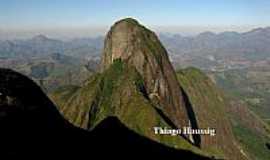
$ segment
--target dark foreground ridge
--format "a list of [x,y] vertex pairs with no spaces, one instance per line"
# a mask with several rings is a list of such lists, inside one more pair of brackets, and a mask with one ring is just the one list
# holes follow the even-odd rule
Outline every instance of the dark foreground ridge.
[[96,126],[94,130],[90,132],[85,130],[74,127],[63,118],[54,105],[33,81],[22,75],[11,70],[5,69],[0,69],[0,130],[1,144],[0,149],[1,155],[5,154],[14,155],[56,155],[67,156],[71,155],[76,156],[86,156],[90,157],[94,156],[105,157],[103,156],[128,158],[126,155],[138,158],[147,156],[163,158],[193,159],[206,160],[211,159],[193,153],[189,151],[173,149],[153,141],[138,134],[129,129],[124,125],[115,117],[108,117]]

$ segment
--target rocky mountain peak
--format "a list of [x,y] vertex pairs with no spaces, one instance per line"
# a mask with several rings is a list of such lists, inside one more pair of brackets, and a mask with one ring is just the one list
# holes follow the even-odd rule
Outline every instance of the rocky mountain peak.
[[103,57],[102,62],[102,68],[104,69],[108,68],[113,61],[114,60],[119,58],[123,60],[129,59],[132,55],[132,54],[136,53],[137,48],[134,47],[138,46],[139,48],[141,42],[143,41],[144,35],[143,36],[144,29],[137,21],[131,18],[128,18],[120,20],[113,25],[108,33],[105,41],[105,45]]
[[168,117],[172,118],[174,124],[179,127],[189,125],[189,120],[182,94],[179,84],[177,81],[175,72],[169,60],[167,52],[159,40],[155,33],[151,31],[132,18],[127,18],[117,22],[112,26],[105,39],[102,61],[101,68],[102,71],[106,70],[116,59],[120,59],[127,64],[135,67],[142,76],[145,84],[147,93],[152,102],[165,113]]

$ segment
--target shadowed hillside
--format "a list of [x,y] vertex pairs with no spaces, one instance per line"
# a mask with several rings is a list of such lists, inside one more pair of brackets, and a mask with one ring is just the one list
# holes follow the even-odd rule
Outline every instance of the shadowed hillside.
[[169,158],[176,158],[181,159],[184,157],[190,159],[211,159],[191,152],[192,151],[178,150],[160,144],[138,134],[129,129],[115,117],[109,117],[99,123],[94,130],[90,132],[73,126],[65,120],[60,115],[53,104],[35,83],[26,77],[18,73],[5,69],[0,69],[0,89],[1,93],[0,100],[0,127],[1,131],[0,136],[2,137],[0,150],[1,154],[28,156],[39,155],[43,155],[47,156],[55,154],[65,156],[73,155],[82,156],[94,156],[105,157],[109,155],[112,157],[120,157],[124,158],[127,154],[139,158],[147,156]]

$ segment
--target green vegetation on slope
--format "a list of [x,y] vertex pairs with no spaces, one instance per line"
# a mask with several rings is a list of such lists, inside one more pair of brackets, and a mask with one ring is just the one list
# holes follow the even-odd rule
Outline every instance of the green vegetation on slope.
[[253,111],[249,110],[248,106],[243,102],[238,99],[234,99],[230,98],[232,99],[232,104],[229,109],[229,113],[233,128],[234,135],[235,135],[237,139],[243,147],[244,152],[248,154],[252,159],[259,160],[268,160],[270,155],[270,151],[266,148],[266,143],[270,141],[270,129],[268,125],[256,115]]
[[[248,105],[242,107],[247,107],[246,110],[250,109],[259,116],[248,117],[244,117],[245,121],[249,121],[249,125],[243,123],[243,121],[238,118],[241,117],[241,113],[236,113],[230,116],[233,123],[233,131],[237,139],[241,144],[243,146],[244,150],[248,152],[252,159],[259,160],[269,160],[270,152],[267,148],[265,144],[270,141],[269,125],[268,127],[262,122],[257,121],[261,121],[260,118],[264,120],[264,122],[270,122],[266,120],[269,118],[270,112],[269,108],[270,100],[269,102],[270,97],[269,90],[270,90],[269,79],[269,69],[265,68],[252,68],[248,69],[241,69],[231,70],[219,73],[213,73],[216,82],[218,86],[219,86],[231,96],[230,98],[236,100],[241,100],[248,104]],[[255,122],[261,123],[261,124],[266,126],[259,130],[268,129],[268,133],[264,133],[256,131],[255,128],[258,128],[258,125],[253,126]]]
[[234,118],[233,129],[234,133],[236,136],[239,142],[241,143],[245,150],[247,150],[250,155],[251,155],[252,159],[257,160],[269,160],[270,158],[270,152],[267,148],[265,143],[270,141],[270,138],[264,135],[256,133],[252,128],[249,128],[242,124],[241,123],[237,117],[232,117]]
[[241,159],[242,157],[236,145],[231,126],[229,119],[226,114],[225,110],[228,104],[222,93],[208,77],[202,72],[198,69],[191,67],[177,71],[177,77],[184,91],[189,99],[191,105],[194,111],[196,119],[198,124],[198,128],[206,128],[208,127],[216,129],[216,136],[212,137],[208,136],[201,136],[201,148],[209,152],[215,153],[226,156],[230,159],[234,158],[237,159]]
[[220,87],[229,94],[234,96],[248,103],[251,110],[252,110],[257,114],[263,119],[267,119],[266,120],[270,118],[270,107],[269,109],[270,101],[270,82],[269,84],[270,78],[270,69],[266,67],[267,68],[262,68],[259,67],[255,68],[241,69],[229,70],[224,72],[216,73],[212,73],[217,84]]
[[[148,98],[145,92],[144,85],[142,78],[135,68],[127,65],[118,58],[109,68],[102,73],[91,76],[80,89],[70,88],[76,91],[67,91],[63,90],[54,92],[51,97],[55,102],[66,119],[75,125],[87,129],[92,129],[108,116],[115,116],[130,129],[141,135],[171,147],[188,150],[201,154],[206,154],[179,136],[159,135],[154,134],[153,127],[158,126],[172,128],[162,117]],[[72,92],[74,94],[67,94]],[[68,96],[71,98],[66,99]],[[64,91],[66,94],[62,94]]]
[[[230,103],[230,101],[239,101],[238,97],[244,98],[243,90],[248,88],[245,86],[250,86],[251,81],[245,78],[246,73],[241,72],[219,73],[218,74],[217,82],[227,89],[225,90],[230,90],[229,97],[221,92],[210,80],[207,76],[197,69],[193,68],[188,68],[178,72],[178,78],[184,89],[186,91],[195,110],[195,112],[201,107],[208,112],[208,115],[201,115],[205,111],[201,110],[197,113],[197,117],[205,117],[197,121],[203,125],[203,120],[210,125],[214,125],[217,130],[217,136],[220,128],[214,124],[209,122],[206,117],[212,118],[216,120],[220,118],[214,116],[217,116],[224,117],[224,112],[229,112],[228,117],[231,121],[232,127],[232,131],[236,139],[242,147],[242,153],[254,159],[266,160],[269,159],[269,150],[265,147],[266,142],[269,142],[269,136],[267,136],[268,128],[254,113],[250,112],[247,106],[239,105],[241,103]],[[217,121],[212,121],[218,125],[225,125]],[[221,144],[225,142],[219,142],[216,144]],[[240,90],[236,87],[240,87],[242,90]],[[215,114],[213,110],[217,111]],[[223,137],[219,137],[220,140]],[[224,108],[221,110],[219,109]],[[216,118],[211,117],[213,116]]]

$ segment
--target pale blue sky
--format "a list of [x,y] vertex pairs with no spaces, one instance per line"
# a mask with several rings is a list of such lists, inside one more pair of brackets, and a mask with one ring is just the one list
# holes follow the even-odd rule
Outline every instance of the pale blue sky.
[[156,26],[175,27],[180,26],[185,28],[194,27],[201,27],[210,26],[214,27],[231,26],[237,27],[258,26],[270,26],[270,0],[0,0],[0,29],[19,29],[60,28],[79,28],[109,26],[118,19],[125,17],[132,17],[136,18],[144,24],[148,26]]

